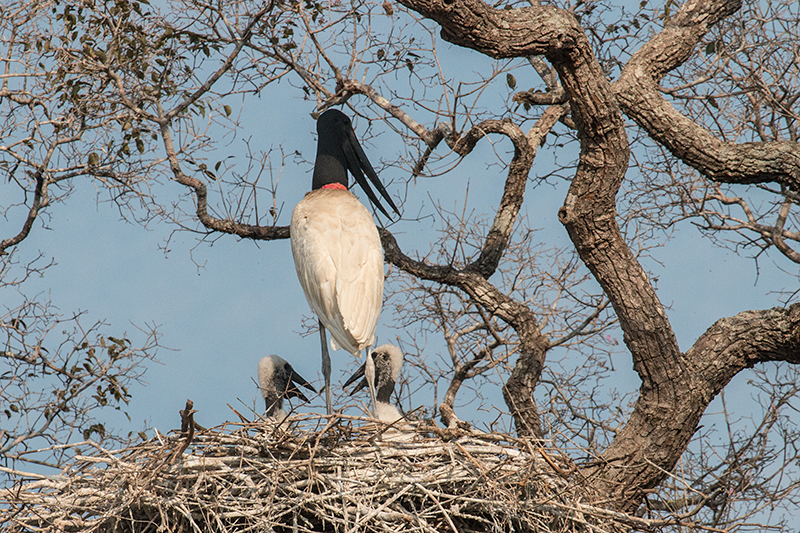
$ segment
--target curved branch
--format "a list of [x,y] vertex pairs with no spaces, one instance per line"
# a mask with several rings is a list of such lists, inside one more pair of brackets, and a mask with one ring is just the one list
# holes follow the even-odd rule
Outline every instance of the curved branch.
[[552,60],[573,47],[574,29],[580,30],[576,20],[567,12],[551,6],[540,6],[507,10],[499,10],[477,0],[400,0],[401,4],[440,24],[442,38],[454,44],[473,49],[496,59],[544,55]]
[[515,148],[513,157],[510,163],[504,190],[499,207],[478,258],[464,269],[467,271],[476,271],[485,278],[491,277],[496,270],[506,246],[523,201],[528,176],[537,152],[542,140],[566,111],[562,106],[552,106],[546,109],[527,136],[511,119],[495,120],[486,120],[474,125],[462,136],[447,135],[440,129],[428,130],[408,115],[401,107],[394,105],[381,95],[372,86],[353,80],[345,80],[342,90],[346,93],[358,93],[366,96],[413,131],[428,147],[427,155],[444,138],[453,151],[463,157],[471,152],[479,140],[491,133],[503,134],[511,140]]
[[0,256],[8,254],[6,250],[18,244],[28,236],[32,228],[34,222],[38,216],[40,210],[43,206],[43,199],[45,198],[46,184],[46,180],[43,175],[43,172],[38,172],[36,178],[36,184],[33,201],[27,215],[22,227],[18,233],[14,236],[0,241]]
[[741,6],[741,0],[689,0],[664,29],[634,54],[613,86],[620,105],[624,112],[674,155],[713,181],[742,184],[777,182],[796,192],[800,192],[800,144],[792,142],[762,142],[740,143],[724,142],[716,138],[708,131],[679,112],[660,94],[658,84],[665,74],[685,62],[712,25],[737,11]]
[[[433,266],[412,260],[401,252],[393,236],[384,229],[382,234],[386,260],[417,277],[461,288],[476,300],[480,305],[512,326],[520,337],[520,356],[509,379],[503,388],[504,399],[512,414],[519,434],[542,438],[542,431],[538,408],[533,400],[533,393],[538,384],[550,344],[530,309],[504,294],[486,281],[496,270],[506,248],[524,197],[525,188],[532,164],[542,140],[567,110],[561,106],[550,106],[527,135],[509,119],[483,121],[475,125],[459,138],[444,137],[453,150],[463,157],[472,151],[479,140],[491,133],[503,134],[511,140],[515,148],[514,155],[510,164],[501,202],[477,259],[459,270],[452,267]],[[382,105],[376,99],[377,93],[373,90],[367,95],[411,128],[410,118],[397,106]],[[412,128],[424,141],[432,134],[414,121],[419,130]],[[358,89],[363,92],[368,86],[359,85]],[[441,135],[432,146],[439,142]]]
[[371,85],[360,82],[356,80],[348,79],[343,82],[342,91],[345,94],[329,105],[343,104],[349,98],[350,94],[362,94],[366,96],[385,111],[400,121],[426,143],[430,148],[436,145],[442,138],[436,139],[435,131],[429,131],[403,111],[401,107],[393,104],[379,93]]
[[[69,142],[59,139],[57,135],[48,148],[41,164],[35,165],[31,162],[26,163],[35,166],[36,170],[33,174],[36,184],[33,201],[29,210],[22,228],[15,236],[0,241],[0,256],[5,255],[7,249],[18,244],[26,238],[27,238],[32,228],[34,221],[39,217],[41,209],[45,207],[49,204],[48,195],[48,185],[50,182],[48,167],[57,147],[62,143]],[[18,168],[22,160],[19,158],[11,174]],[[80,136],[81,132],[76,135]]]
[[[475,271],[485,278],[491,277],[496,270],[505,249],[524,198],[525,187],[538,145],[530,145],[523,131],[509,119],[499,120],[486,120],[474,126],[454,144],[453,150],[461,155],[471,152],[479,139],[490,133],[499,133],[508,137],[514,145],[514,154],[510,164],[501,201],[478,258],[466,267],[464,271]],[[556,123],[552,120],[550,127]]]
[[543,367],[546,353],[550,346],[548,339],[542,334],[540,326],[534,314],[526,305],[513,299],[495,287],[476,271],[460,270],[448,265],[428,265],[410,258],[401,251],[394,236],[385,228],[380,230],[386,260],[406,272],[418,278],[457,287],[465,292],[487,311],[510,325],[520,338],[519,359],[511,376],[503,389],[504,397],[514,419],[518,433],[522,436],[542,437],[542,432],[538,409],[533,400],[533,392],[539,380]]
[[[698,428],[699,421],[713,399],[740,372],[762,362],[781,361],[793,364],[800,364],[800,303],[787,307],[756,311],[745,311],[733,317],[720,319],[707,330],[685,354],[687,371],[684,375],[674,377],[673,384],[680,396],[679,404],[650,405],[650,413],[635,413],[626,429],[635,422],[635,417],[652,416],[657,418],[662,411],[667,425],[663,428],[654,428],[649,432],[641,432],[636,438],[640,447],[649,448],[652,440],[660,440],[660,433],[668,433],[678,442],[688,442]],[[644,489],[655,486],[657,480],[648,477],[643,466],[638,464],[636,451],[632,448],[617,447],[603,454],[604,465],[585,469],[583,473],[588,477],[596,476],[603,484],[609,484],[614,480],[610,474],[614,469],[611,462],[625,462],[631,474],[636,476]],[[629,503],[635,506],[638,500],[631,498]],[[658,455],[652,455],[649,460],[659,460]]]
[[160,102],[157,102],[160,130],[174,180],[179,183],[193,190],[196,202],[196,213],[199,220],[207,229],[235,235],[245,238],[264,240],[289,239],[289,226],[273,226],[267,227],[244,224],[214,217],[208,213],[207,188],[204,182],[199,179],[188,176],[181,170],[169,127],[169,120],[164,117]]
[[731,379],[741,371],[754,366],[759,363],[780,361],[800,365],[800,302],[787,308],[775,308],[766,310],[746,311],[732,317],[720,319],[705,332],[686,353],[686,357],[699,374],[705,390],[697,391],[696,395],[709,401],[718,394]]
[[488,132],[504,133],[513,142],[515,149],[514,155],[510,164],[504,190],[499,207],[478,258],[466,268],[477,271],[486,278],[490,277],[495,271],[506,248],[522,203],[529,173],[542,139],[548,134],[567,110],[559,106],[548,107],[526,136],[511,120],[495,121],[485,121],[472,129],[479,128]]

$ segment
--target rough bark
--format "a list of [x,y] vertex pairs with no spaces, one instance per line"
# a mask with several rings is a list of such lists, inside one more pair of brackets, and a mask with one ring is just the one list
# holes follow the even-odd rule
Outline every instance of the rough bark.
[[[643,383],[640,397],[627,424],[601,458],[603,465],[587,470],[583,474],[593,478],[596,487],[615,496],[616,504],[623,509],[635,507],[645,492],[662,481],[668,471],[672,469],[696,430],[701,417],[714,397],[740,372],[761,362],[782,361],[794,364],[800,363],[800,303],[790,307],[756,311],[747,311],[732,317],[720,319],[703,334],[683,357],[682,371],[678,374],[669,374],[669,369],[656,366],[648,377],[659,386],[652,391],[646,391]],[[664,469],[660,475],[654,468]]]
[[[441,24],[444,39],[495,58],[545,56],[556,70],[570,106],[581,147],[579,163],[559,216],[583,262],[601,285],[615,311],[641,385],[631,417],[599,460],[582,473],[615,506],[625,510],[635,507],[648,490],[662,481],[684,452],[708,404],[737,373],[761,361],[780,360],[798,364],[800,308],[753,311],[718,321],[686,354],[681,353],[663,307],[645,273],[624,240],[616,220],[616,198],[628,166],[629,148],[622,115],[623,111],[674,154],[713,180],[735,183],[777,182],[797,192],[800,172],[797,144],[784,143],[723,143],[671,107],[658,91],[658,80],[687,59],[709,27],[740,7],[739,0],[689,1],[654,39],[635,54],[614,86],[606,78],[578,21],[568,12],[548,5],[499,11],[478,0],[400,0],[404,5]],[[500,206],[477,259],[460,269],[450,265],[429,265],[406,256],[388,230],[381,233],[386,259],[414,277],[461,288],[490,313],[512,326],[520,338],[520,357],[503,391],[520,435],[542,436],[539,414],[533,398],[550,344],[530,308],[501,292],[488,281],[498,267],[524,198],[525,186],[538,143],[508,120],[483,121],[459,137],[451,131],[428,131],[376,93],[355,83],[344,83],[340,99],[360,91],[410,127],[432,149],[443,138],[454,151],[465,156],[485,134],[494,133],[508,136],[515,148]],[[258,239],[285,238],[286,227],[262,228],[216,219],[207,213],[205,184],[184,174],[171,157],[175,180],[195,190],[198,217],[207,228]],[[168,117],[162,113],[158,118],[169,153]],[[560,118],[554,107],[545,122]]]
[[635,53],[614,85],[614,91],[625,114],[631,118],[654,139],[670,150],[672,154],[710,179],[720,182],[745,184],[750,183],[777,182],[796,192],[800,191],[800,144],[791,142],[756,142],[742,143],[724,142],[676,110],[660,93],[658,84],[666,73],[684,63],[713,24],[737,11],[741,6],[741,0],[691,0],[684,4],[674,18],[670,20],[664,29]]
[[[675,136],[669,120],[678,120],[661,98],[654,102],[659,76],[683,62],[709,26],[739,7],[732,1],[686,3],[665,31],[663,43],[657,39],[636,56],[614,92],[595,59],[583,30],[569,13],[547,6],[498,11],[477,0],[401,0],[404,5],[441,24],[443,39],[497,58],[545,55],[555,67],[569,99],[581,146],[580,162],[559,216],[581,257],[609,297],[617,315],[636,370],[641,379],[640,394],[631,417],[597,464],[584,472],[612,505],[625,509],[636,506],[647,490],[662,481],[681,456],[709,402],[736,373],[760,361],[779,359],[797,363],[799,309],[755,311],[717,322],[686,355],[681,353],[663,307],[645,273],[623,239],[616,221],[616,197],[628,163],[628,147],[617,96],[624,91],[624,110],[634,115],[655,139],[714,179],[738,182],[777,181],[793,189],[797,183],[796,145],[720,145],[712,136],[684,118]],[[658,113],[669,118],[656,120]],[[523,372],[529,370],[521,360]]]

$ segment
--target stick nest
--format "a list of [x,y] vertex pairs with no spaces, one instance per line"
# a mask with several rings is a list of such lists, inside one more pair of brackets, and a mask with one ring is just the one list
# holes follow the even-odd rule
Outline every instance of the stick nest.
[[263,423],[230,424],[191,435],[162,435],[141,444],[113,452],[86,441],[70,465],[58,476],[29,476],[10,489],[0,490],[0,521],[8,532],[37,531],[191,532],[266,531],[410,532],[515,531],[617,531],[630,529],[637,519],[581,503],[590,499],[570,459],[544,450],[538,442],[473,431],[454,435],[432,428],[403,431],[349,417],[292,416],[290,429]]

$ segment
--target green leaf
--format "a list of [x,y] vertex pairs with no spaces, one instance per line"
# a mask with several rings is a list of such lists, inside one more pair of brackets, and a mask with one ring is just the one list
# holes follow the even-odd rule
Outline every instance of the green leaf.
[[508,87],[513,91],[516,87],[516,80],[514,76],[510,73],[507,73],[506,79]]
[[127,347],[125,346],[131,342],[129,340],[124,338],[122,339],[117,338],[112,336],[108,336],[109,340],[122,347]]
[[83,431],[84,440],[89,440],[94,433],[97,433],[101,439],[104,438],[106,430],[103,424],[93,424],[88,428]]

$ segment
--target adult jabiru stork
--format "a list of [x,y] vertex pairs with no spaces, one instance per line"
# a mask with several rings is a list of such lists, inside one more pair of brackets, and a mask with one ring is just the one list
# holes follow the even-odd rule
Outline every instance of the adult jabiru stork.
[[[399,374],[403,363],[403,355],[399,347],[389,344],[384,344],[375,349],[368,358],[373,360],[374,366],[373,386],[376,391],[377,402],[373,405],[373,416],[387,423],[393,423],[401,419],[402,415],[391,402],[390,397],[399,378]],[[350,393],[354,394],[370,384],[366,374],[366,362],[345,382],[344,389],[359,379],[363,378]]]
[[316,393],[315,389],[301,376],[294,370],[290,363],[276,355],[267,355],[260,360],[258,366],[258,374],[259,386],[266,405],[266,416],[273,417],[279,422],[286,418],[287,414],[283,409],[283,400],[296,397],[305,402],[310,401],[296,385],[300,385]]
[[[310,306],[319,319],[322,350],[322,369],[325,381],[327,414],[332,414],[330,383],[331,368],[325,335],[326,328],[331,334],[331,347],[335,350],[343,348],[355,356],[374,343],[374,334],[381,309],[384,278],[383,250],[377,228],[370,213],[347,188],[349,171],[376,207],[389,219],[388,214],[370,187],[367,177],[398,216],[399,211],[382,184],[357,139],[350,120],[343,112],[332,109],[322,113],[317,122],[318,144],[311,189],[293,210],[290,228],[291,248],[299,281]],[[367,373],[374,376],[374,366],[368,357]],[[374,387],[370,387],[371,399],[376,402]]]

